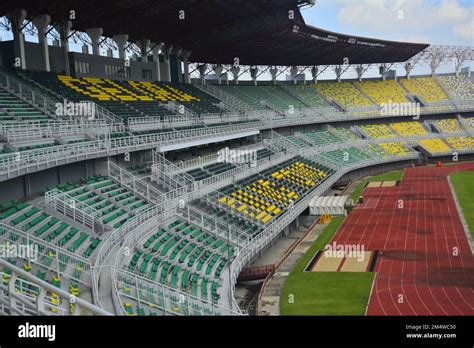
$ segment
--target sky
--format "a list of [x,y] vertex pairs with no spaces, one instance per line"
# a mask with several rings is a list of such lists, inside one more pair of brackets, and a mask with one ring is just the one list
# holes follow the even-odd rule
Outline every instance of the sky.
[[[307,24],[320,28],[339,33],[398,41],[403,41],[441,45],[469,46],[474,47],[474,0],[316,0],[316,5],[302,9],[303,16]],[[417,66],[411,74],[429,74],[431,69],[427,66]],[[437,73],[450,73],[454,71],[452,64],[439,66]],[[335,79],[335,72],[327,71],[320,76],[321,79]],[[378,77],[377,67],[368,70],[364,77]],[[0,38],[4,40],[11,40],[12,34],[0,30]],[[343,78],[356,78],[356,73],[350,68],[343,76]],[[469,66],[474,71],[474,62],[466,62],[462,67]],[[81,52],[81,46],[72,44],[71,49]],[[404,74],[403,68],[399,68],[396,73],[400,76]],[[36,38],[27,37],[28,41],[37,41]],[[311,78],[310,73],[307,73],[307,79]],[[269,79],[269,74],[263,75]],[[101,50],[104,55],[105,50]]]
[[444,45],[474,46],[474,0],[316,0],[316,5],[302,11],[306,23],[314,26],[341,33],[399,41],[405,41]]
[[[432,44],[433,45],[474,46],[474,0],[316,0],[316,5],[302,10],[303,17],[308,25],[340,33],[361,36],[390,40]],[[429,66],[421,66],[413,70],[413,74],[430,74]],[[436,72],[441,73],[449,73],[454,71],[452,65],[443,65]],[[370,77],[376,77],[376,71],[372,68],[366,75]],[[335,73],[329,72],[321,78],[335,78]],[[351,71],[343,77],[348,78],[355,78],[356,74]],[[464,63],[463,67],[470,66],[474,71],[474,62]],[[398,75],[403,74],[402,68],[397,70]]]

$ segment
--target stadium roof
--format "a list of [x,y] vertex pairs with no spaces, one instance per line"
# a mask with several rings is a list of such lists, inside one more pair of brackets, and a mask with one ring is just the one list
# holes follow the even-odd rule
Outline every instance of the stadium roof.
[[[0,15],[4,15],[16,8],[23,8],[27,10],[29,18],[42,14],[50,14],[54,23],[69,17],[69,10],[75,10],[76,18],[73,22],[73,30],[84,31],[88,28],[102,27],[104,31],[104,36],[112,36],[116,34],[128,34],[130,41],[149,39],[153,42],[162,42],[191,51],[190,61],[194,62],[232,64],[236,56],[240,59],[240,64],[251,65],[326,65],[343,64],[346,57],[349,64],[404,62],[430,45],[377,40],[334,33],[306,25],[298,7],[309,3],[304,0],[234,0],[230,1],[208,0],[103,0],[99,1],[81,0],[2,0],[0,4]],[[289,10],[294,10],[294,19],[289,18]],[[184,19],[179,18],[180,10],[184,10]]]

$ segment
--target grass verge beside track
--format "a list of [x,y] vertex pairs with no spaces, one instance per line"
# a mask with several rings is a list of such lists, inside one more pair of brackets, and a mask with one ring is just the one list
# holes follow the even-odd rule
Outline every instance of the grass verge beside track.
[[354,272],[303,272],[307,265],[318,250],[323,250],[326,244],[328,244],[344,220],[344,217],[337,217],[329,223],[318,238],[313,244],[290,274],[286,281],[280,297],[280,315],[364,315],[375,273],[364,272],[360,273]]
[[466,171],[464,172],[458,172],[450,174],[451,183],[452,183],[462,210],[465,220],[468,225],[471,236],[474,238],[474,171]]
[[359,183],[352,194],[351,197],[354,201],[358,199],[362,193],[366,184],[369,182],[380,181],[400,181],[403,175],[403,170],[398,170],[396,171],[395,171],[384,173],[380,175],[374,176],[368,179],[366,179]]

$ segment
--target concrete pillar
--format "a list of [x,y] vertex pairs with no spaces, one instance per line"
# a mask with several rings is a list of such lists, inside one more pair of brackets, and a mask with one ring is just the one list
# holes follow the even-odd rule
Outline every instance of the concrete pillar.
[[159,58],[160,53],[164,45],[163,43],[152,43],[152,50],[153,58],[155,66],[156,74],[156,81],[161,81],[160,61]]
[[410,74],[412,69],[413,69],[413,65],[409,62],[408,61],[405,65],[406,77],[408,79],[410,78]]
[[340,82],[341,80],[342,70],[341,66],[337,66],[334,70],[336,74],[337,81]]
[[96,56],[100,56],[100,54],[99,43],[103,33],[103,29],[101,28],[90,28],[86,30],[87,35],[89,36],[92,42],[92,54]]
[[240,67],[236,66],[235,66],[231,68],[231,72],[233,75],[234,84],[237,85],[239,84],[238,79],[240,71]]
[[269,71],[271,75],[272,78],[272,82],[275,86],[276,84],[276,78],[278,73],[278,69],[275,67],[273,67],[269,69]]
[[118,47],[119,59],[124,60],[126,59],[125,51],[126,45],[128,41],[129,37],[127,34],[117,34],[119,35],[114,35],[113,38],[114,42],[116,43]]
[[298,67],[294,66],[292,66],[290,70],[290,76],[292,77],[293,83],[294,84],[296,84],[296,78],[298,74],[299,70]]
[[165,71],[165,75],[163,78],[164,81],[171,82],[171,72],[170,57],[172,53],[173,47],[172,45],[168,45],[164,50],[164,55]]
[[138,44],[140,48],[141,56],[141,61],[143,62],[147,62],[147,57],[150,45],[150,40],[146,39],[142,39],[138,41]]
[[69,57],[68,52],[69,54],[69,46],[68,41],[69,33],[72,27],[72,22],[67,20],[68,21],[63,21],[59,22],[56,26],[56,28],[60,35],[61,39],[61,44],[63,52],[64,61],[65,67],[65,71],[63,72],[67,75],[71,74],[70,70]]
[[189,58],[191,54],[191,51],[184,51],[182,57],[184,69],[184,83],[190,84],[189,63]]
[[385,81],[386,77],[387,70],[388,70],[386,65],[385,64],[381,64],[379,68],[379,72],[383,81]]
[[355,67],[357,68],[355,69],[358,77],[358,81],[362,81],[363,73],[363,67],[359,65],[360,66]]
[[312,77],[313,77],[313,81],[316,85],[317,84],[318,70],[319,70],[317,66],[313,66],[311,69]]
[[253,66],[252,68],[251,66],[250,72],[254,85],[257,86],[257,80],[258,68],[257,66]]
[[[435,75],[436,70],[438,67],[441,61],[441,58],[436,56],[435,55],[432,59],[430,63],[431,73],[432,77],[436,76]],[[455,66],[456,68],[456,63]]]
[[219,65],[218,65],[216,66],[215,66],[213,70],[218,81],[219,86],[221,83],[221,76],[223,69],[223,67]]
[[200,74],[201,84],[204,85],[206,71],[207,69],[207,64],[201,64],[198,69]]
[[17,59],[20,59],[20,69],[26,69],[25,46],[25,39],[22,30],[23,23],[27,16],[26,10],[22,9],[17,9],[7,15],[7,17],[11,24],[13,33],[14,41],[14,56],[15,64]]
[[49,48],[46,36],[47,28],[51,22],[51,18],[50,15],[41,15],[34,18],[32,22],[38,30],[38,35],[39,45],[41,49],[42,59],[42,66],[44,70],[49,72],[50,70],[49,52]]

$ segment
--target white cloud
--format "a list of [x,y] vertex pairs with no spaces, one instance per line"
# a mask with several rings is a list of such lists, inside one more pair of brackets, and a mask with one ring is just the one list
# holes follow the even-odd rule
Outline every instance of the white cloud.
[[380,32],[400,40],[408,35],[412,37],[427,37],[426,33],[430,33],[431,38],[440,31],[447,30],[449,34],[460,39],[474,41],[473,29],[474,25],[474,3],[469,7],[462,7],[458,0],[443,0],[438,3],[432,1],[416,0],[360,0],[356,1],[336,0],[341,6],[338,16],[339,23],[346,26],[350,29],[366,32]]

